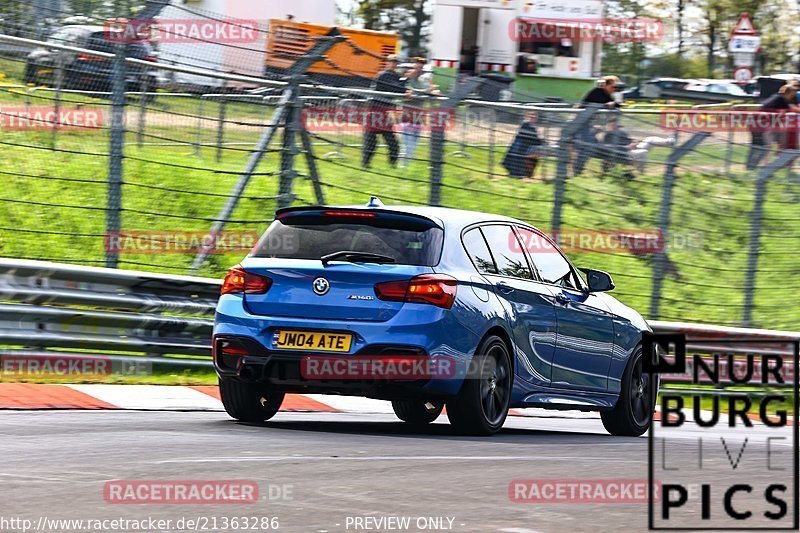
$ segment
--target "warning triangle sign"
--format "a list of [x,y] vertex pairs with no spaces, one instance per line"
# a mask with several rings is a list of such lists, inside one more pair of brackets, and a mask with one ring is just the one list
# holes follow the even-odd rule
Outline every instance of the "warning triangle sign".
[[756,35],[757,33],[755,29],[749,14],[745,12],[740,17],[737,23],[732,32],[732,34],[737,35]]

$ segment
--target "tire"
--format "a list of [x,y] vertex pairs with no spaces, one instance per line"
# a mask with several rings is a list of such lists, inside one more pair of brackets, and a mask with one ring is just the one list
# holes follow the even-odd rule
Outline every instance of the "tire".
[[219,378],[219,386],[221,399],[227,413],[232,417],[238,420],[248,422],[263,422],[273,417],[279,410],[284,398],[284,393],[271,392],[262,384],[243,382],[235,379],[225,378]]
[[480,344],[473,359],[475,369],[469,372],[457,396],[453,399],[447,402],[447,417],[458,432],[470,435],[492,435],[501,429],[507,416],[510,403],[513,374],[511,359],[507,345],[499,336],[491,335]]
[[402,400],[400,401],[392,401],[392,406],[395,413],[400,420],[413,425],[425,425],[431,423],[439,417],[444,407],[444,403],[427,402],[420,400]]
[[657,393],[657,388],[651,391],[650,376],[642,372],[643,357],[641,348],[638,348],[631,358],[622,378],[620,396],[614,408],[610,410],[601,411],[601,418],[604,426],[611,435],[620,436],[640,436],[648,430],[652,421]]

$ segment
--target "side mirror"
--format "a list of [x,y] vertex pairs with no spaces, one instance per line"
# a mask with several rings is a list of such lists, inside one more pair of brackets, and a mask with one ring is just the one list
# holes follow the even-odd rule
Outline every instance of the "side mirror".
[[589,288],[589,292],[604,292],[614,290],[615,285],[610,275],[603,271],[586,268],[579,269],[586,274],[586,277]]

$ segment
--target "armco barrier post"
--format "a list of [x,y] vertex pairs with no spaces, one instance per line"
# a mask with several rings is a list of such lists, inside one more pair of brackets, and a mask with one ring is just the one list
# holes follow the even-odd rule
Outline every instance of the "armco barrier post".
[[590,121],[601,108],[595,105],[587,105],[587,107],[578,113],[574,119],[563,127],[559,142],[555,185],[551,226],[551,232],[556,235],[560,230],[564,198],[566,190],[566,182],[568,178],[568,167],[570,155],[572,145],[576,134],[584,128],[589,127]]
[[[106,235],[112,235],[118,233],[120,229],[120,219],[122,187],[124,127],[125,109],[126,69],[125,54],[126,48],[124,44],[117,43],[112,68],[111,120],[108,182],[108,199],[106,221]],[[118,253],[106,246],[106,266],[110,268],[116,268],[119,260]]]
[[709,136],[708,132],[697,132],[680,146],[676,146],[667,159],[662,191],[662,198],[659,215],[659,229],[662,241],[662,246],[655,254],[654,261],[649,319],[654,320],[658,318],[660,311],[660,304],[667,257],[665,248],[668,237],[672,200],[675,178],[675,169],[680,159],[689,153],[705,139]]
[[754,296],[760,250],[760,243],[762,228],[763,208],[767,192],[768,180],[780,169],[791,163],[799,155],[797,150],[787,150],[781,152],[775,159],[761,170],[756,178],[754,204],[750,219],[749,247],[746,272],[742,326],[749,328],[752,324],[752,315],[754,304]]

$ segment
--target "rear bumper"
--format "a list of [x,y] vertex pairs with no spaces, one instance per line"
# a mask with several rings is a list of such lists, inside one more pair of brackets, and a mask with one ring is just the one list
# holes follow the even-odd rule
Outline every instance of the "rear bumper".
[[[278,390],[289,392],[347,394],[387,399],[398,399],[418,397],[432,398],[456,395],[459,391],[480,337],[460,323],[453,312],[420,304],[408,304],[390,320],[384,322],[348,321],[259,316],[247,313],[238,295],[225,295],[219,300],[214,329],[215,351],[215,368],[221,377],[263,382]],[[425,357],[434,368],[447,368],[426,379],[363,379],[359,376],[347,379],[308,379],[302,375],[301,366],[304,357],[317,357],[351,359],[366,355],[383,355]],[[348,353],[320,353],[271,350],[274,331],[282,328],[316,330],[346,331],[353,334],[352,348]],[[246,345],[245,354],[236,358],[230,356],[220,357],[215,347],[219,339],[241,339]]]

